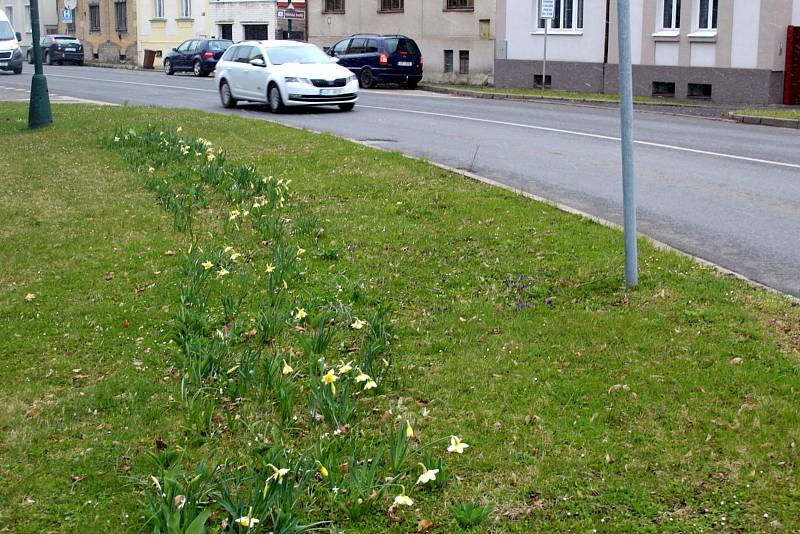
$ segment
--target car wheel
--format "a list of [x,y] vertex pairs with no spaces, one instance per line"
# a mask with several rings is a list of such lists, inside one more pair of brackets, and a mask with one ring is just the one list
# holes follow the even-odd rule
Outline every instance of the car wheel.
[[22,74],[23,70],[22,66],[18,67],[20,68],[15,68],[13,71],[13,73],[17,75]]
[[48,52],[45,53],[44,62],[45,62],[49,65],[53,65],[55,63],[54,62],[50,53]]
[[78,61],[77,64],[78,66],[82,66],[84,65],[84,61],[82,60],[80,61]]
[[362,88],[368,89],[374,87],[375,83],[375,79],[370,69],[366,68],[361,71],[359,78],[359,83]]
[[167,60],[164,60],[164,70],[165,74],[169,75],[173,75],[174,74],[174,70],[171,62],[169,59],[165,59]]
[[341,111],[345,112],[352,111],[354,108],[355,104],[353,103],[346,103],[344,104],[339,104],[339,107]]
[[268,101],[271,113],[281,113],[284,109],[284,104],[281,96],[280,91],[277,85],[272,85],[269,89],[268,97]]
[[33,64],[34,62],[33,58],[33,54],[30,49],[27,52],[27,60],[28,64]]
[[195,60],[193,64],[193,72],[194,76],[199,77],[201,77],[205,75],[204,71],[203,70],[201,62],[199,60]]
[[237,100],[233,96],[230,89],[229,85],[226,81],[222,81],[219,88],[221,103],[226,108],[234,108],[237,104]]

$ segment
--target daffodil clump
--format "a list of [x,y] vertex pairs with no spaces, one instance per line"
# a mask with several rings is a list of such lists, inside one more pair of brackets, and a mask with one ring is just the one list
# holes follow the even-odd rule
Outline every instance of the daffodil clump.
[[[179,246],[177,280],[179,291],[172,322],[173,358],[179,376],[181,409],[185,416],[183,441],[149,455],[155,474],[142,477],[148,530],[166,532],[214,521],[218,530],[230,532],[299,532],[311,528],[361,520],[370,514],[388,514],[395,520],[402,521],[404,511],[444,487],[452,477],[444,458],[457,459],[469,446],[458,435],[425,441],[415,429],[407,411],[385,403],[391,395],[395,335],[388,309],[371,309],[360,295],[366,288],[339,275],[326,281],[328,256],[321,254],[323,230],[307,206],[299,206],[290,190],[290,181],[260,171],[254,166],[233,161],[206,139],[189,137],[184,131],[152,127],[143,132],[118,131],[110,144],[139,172],[164,209],[174,214],[176,227],[187,239]],[[189,457],[205,459],[191,470],[179,460],[178,447]],[[377,426],[372,413],[385,414]]]

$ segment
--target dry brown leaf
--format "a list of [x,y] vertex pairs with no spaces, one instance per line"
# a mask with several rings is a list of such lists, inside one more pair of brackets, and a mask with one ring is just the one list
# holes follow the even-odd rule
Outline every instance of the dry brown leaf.
[[418,533],[423,533],[429,531],[433,527],[433,523],[429,520],[423,517],[418,523],[415,532]]

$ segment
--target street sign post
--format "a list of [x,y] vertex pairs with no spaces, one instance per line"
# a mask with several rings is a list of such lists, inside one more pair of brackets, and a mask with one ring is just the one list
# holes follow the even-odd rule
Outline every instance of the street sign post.
[[62,11],[62,22],[69,24],[73,23],[73,11],[70,9],[65,9],[63,10]]
[[541,0],[539,17],[545,21],[544,34],[544,40],[543,63],[541,84],[543,93],[544,93],[546,84],[547,49],[548,31],[551,21],[555,16],[555,0]]
[[630,0],[618,0],[619,79],[620,110],[621,120],[621,141],[623,176],[623,197],[626,286],[630,288],[638,285],[638,261],[636,219],[635,188],[634,156],[633,119],[632,77],[631,40]]

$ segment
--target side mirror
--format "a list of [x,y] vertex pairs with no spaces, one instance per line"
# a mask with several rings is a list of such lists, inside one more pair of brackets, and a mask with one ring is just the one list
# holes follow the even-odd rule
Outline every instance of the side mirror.
[[18,42],[21,42],[22,40],[22,36],[20,32],[16,32],[15,35]]
[[173,53],[174,52],[178,52],[178,49],[176,48],[172,48]]
[[266,67],[266,65],[263,59],[259,58],[256,58],[251,60],[250,59],[249,63],[254,66],[261,67]]

